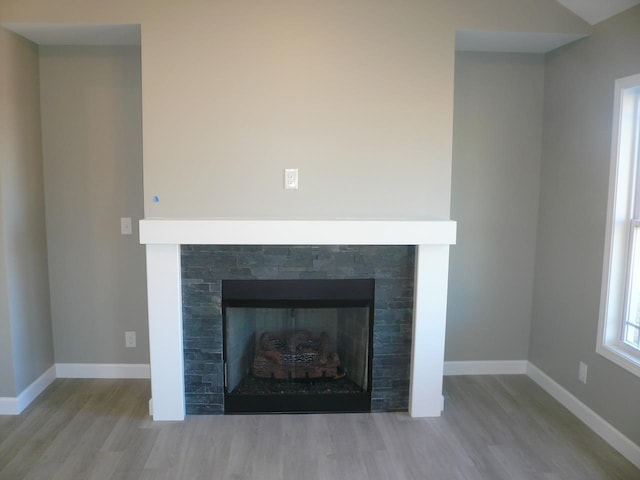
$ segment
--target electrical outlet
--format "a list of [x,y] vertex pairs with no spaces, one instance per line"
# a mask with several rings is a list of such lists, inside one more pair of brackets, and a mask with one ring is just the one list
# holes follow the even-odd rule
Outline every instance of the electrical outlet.
[[121,217],[121,234],[124,235],[131,235],[132,233],[132,221],[131,217]]
[[581,361],[579,362],[578,377],[578,378],[581,382],[586,384],[587,382],[587,376],[588,368],[587,364]]
[[127,331],[129,332],[125,332],[125,347],[128,348],[135,348],[136,346],[136,332],[134,331]]
[[284,169],[284,189],[298,189],[298,169]]

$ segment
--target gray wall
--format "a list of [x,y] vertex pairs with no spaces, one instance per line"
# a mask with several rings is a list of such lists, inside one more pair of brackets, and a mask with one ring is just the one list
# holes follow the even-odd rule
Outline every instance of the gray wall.
[[[140,50],[136,47],[40,47],[40,57],[43,139],[52,317],[56,363],[148,363],[148,339],[144,248],[138,244],[137,222],[142,216],[142,168]],[[134,235],[120,236],[120,217],[133,217]],[[137,349],[124,348],[124,331],[137,331]]]
[[[609,177],[614,79],[640,73],[640,6],[597,25],[593,36],[548,55],[546,67],[543,155],[534,298],[529,360],[635,442],[640,445],[640,414],[636,401],[640,396],[640,379],[595,353],[596,336],[599,311]],[[581,359],[589,365],[588,384],[578,383],[578,363]]]
[[[442,2],[438,0],[408,1],[401,9],[386,1],[321,2],[309,3],[281,0],[265,5],[248,2],[202,2],[194,0],[164,4],[162,10],[143,0],[114,0],[101,6],[69,0],[26,0],[0,3],[0,22],[142,23],[144,89],[145,201],[147,216],[364,217],[450,217],[455,29],[587,33],[588,26],[553,0],[524,1],[500,0]],[[146,348],[144,309],[139,300],[145,298],[142,258],[134,237],[117,237],[119,216],[141,217],[131,202],[118,209],[124,191],[138,195],[140,165],[133,167],[131,158],[140,156],[139,88],[135,100],[124,102],[112,90],[115,83],[129,96],[130,72],[94,49],[88,54],[44,48],[43,53],[43,121],[56,361],[141,361]],[[300,167],[300,191],[286,193],[282,188],[282,168]],[[138,330],[140,347],[135,351],[122,349],[122,332],[127,329]],[[84,70],[90,63],[100,74]]]
[[[0,214],[0,397],[14,397],[17,393],[15,387],[15,376],[13,358],[13,352],[10,315],[8,293],[8,283],[7,270],[4,251],[4,240],[2,216]],[[5,129],[1,119],[0,121],[0,137]],[[3,40],[0,38],[0,50],[3,49]],[[2,207],[0,194],[0,210]],[[0,36],[4,35],[0,30]]]
[[451,248],[446,346],[446,361],[495,360],[526,360],[528,355],[530,321],[533,285],[541,152],[544,76],[544,57],[540,55],[460,53],[456,56],[452,193],[452,218],[458,221],[458,243]]
[[[15,113],[16,109],[14,93],[15,87],[15,70],[19,70],[21,61],[29,61],[19,54],[21,44],[27,43],[16,40],[15,36],[0,27],[0,65],[4,65],[0,72],[0,162],[15,150],[9,146],[16,143],[15,126],[16,122]],[[6,240],[4,214],[5,203],[2,177],[4,169],[0,168],[0,397],[12,397],[17,394],[16,390],[11,327],[11,316],[9,302],[9,273],[7,265]]]
[[[25,0],[0,3],[0,22],[83,23],[140,23],[142,27],[142,68],[144,125],[144,199],[146,216],[207,217],[217,216],[286,217],[415,217],[450,218],[455,29],[461,29],[588,34],[589,26],[553,0],[522,1],[504,0],[457,0],[409,0],[401,8],[389,1],[313,2],[278,0],[265,4],[243,0],[237,2],[188,0],[163,3],[162,8],[145,0],[114,0],[99,4],[69,0]],[[143,255],[135,237],[118,236],[118,217],[140,218],[140,89],[131,87],[132,70],[94,49],[67,51],[43,47],[41,67],[47,215],[55,350],[57,362],[146,362],[146,322]],[[281,188],[284,167],[299,167],[301,190],[287,193]],[[123,349],[123,331],[138,330],[140,346],[135,351]]]
[[54,364],[49,299],[49,287],[47,267],[42,155],[41,148],[38,52],[35,45],[0,29],[0,157],[0,221],[1,225],[0,254],[3,258],[0,262],[0,297],[3,305],[0,311],[0,361],[0,396],[12,396],[18,394]]

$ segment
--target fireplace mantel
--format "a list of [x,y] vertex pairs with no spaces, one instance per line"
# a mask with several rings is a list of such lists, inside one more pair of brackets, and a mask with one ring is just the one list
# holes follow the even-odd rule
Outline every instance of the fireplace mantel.
[[455,243],[456,223],[452,221],[427,220],[306,220],[230,219],[181,219],[152,218],[140,220],[140,242],[146,245],[151,378],[154,420],[183,420],[185,415],[180,245],[216,245],[416,245],[413,332],[409,411],[413,417],[440,416],[443,407],[442,386],[447,297],[449,246]]
[[295,220],[235,219],[145,219],[140,222],[140,243],[145,244],[159,244],[266,245],[303,245],[307,244],[322,245],[340,244],[361,245],[449,245],[455,243],[456,231],[456,223],[452,221],[406,220]]

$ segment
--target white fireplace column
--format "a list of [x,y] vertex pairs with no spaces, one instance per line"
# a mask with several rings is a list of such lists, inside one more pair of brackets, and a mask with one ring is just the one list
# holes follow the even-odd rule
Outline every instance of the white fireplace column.
[[449,245],[417,245],[415,261],[414,306],[409,412],[412,417],[428,417],[439,416],[444,407],[444,399],[442,392],[448,282],[449,258]]
[[443,406],[442,387],[447,298],[449,246],[455,243],[456,223],[452,221],[372,220],[301,221],[293,220],[199,220],[145,219],[140,222],[140,242],[146,245],[151,381],[154,420],[167,421],[184,420],[185,415],[180,244],[233,245],[416,245],[413,331],[409,410],[411,417],[440,416]]
[[152,410],[154,420],[184,420],[185,412],[182,307],[180,245],[176,244],[148,244],[146,248],[150,359],[151,372]]

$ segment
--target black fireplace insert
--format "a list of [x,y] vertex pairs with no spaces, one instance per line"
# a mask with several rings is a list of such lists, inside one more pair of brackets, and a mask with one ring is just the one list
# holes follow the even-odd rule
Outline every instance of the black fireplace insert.
[[309,280],[222,280],[222,305],[224,337],[224,413],[371,412],[372,358],[375,280],[371,279]]

